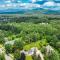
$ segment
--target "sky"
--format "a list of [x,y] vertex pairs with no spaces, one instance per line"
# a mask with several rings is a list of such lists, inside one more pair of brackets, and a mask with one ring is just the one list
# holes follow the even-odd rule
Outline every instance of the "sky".
[[0,0],[0,10],[15,9],[22,9],[31,10],[37,8],[41,8],[46,9],[50,10],[48,9],[53,10],[60,10],[60,0]]

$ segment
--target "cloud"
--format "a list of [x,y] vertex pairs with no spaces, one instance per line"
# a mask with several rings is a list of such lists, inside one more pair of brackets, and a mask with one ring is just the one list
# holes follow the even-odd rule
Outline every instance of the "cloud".
[[60,7],[60,3],[58,3],[55,5]]
[[6,3],[11,3],[11,0],[7,0],[7,1],[4,2]]
[[32,0],[32,3],[36,2],[38,0]]
[[45,1],[43,0],[31,0],[33,3],[39,1]]
[[56,11],[59,10],[60,10],[60,3],[56,3],[52,1],[48,1],[50,2],[45,2],[42,6],[43,9],[52,10]]
[[3,5],[0,5],[0,7],[5,7],[4,3]]
[[3,4],[1,5],[0,3],[0,9],[18,9],[16,8],[21,9],[31,9],[40,8],[42,6],[38,4],[28,3],[11,3],[9,4]]
[[[60,10],[60,3],[56,3],[54,1],[57,1],[57,0],[49,0],[49,1],[48,0],[4,0],[5,1],[5,4],[0,4],[0,10],[4,10],[4,9],[26,9],[27,11],[29,9],[31,10],[31,9],[36,9],[36,8],[43,8],[43,9],[47,9],[47,10]],[[38,3],[36,4],[35,2],[37,2],[37,1],[48,1],[41,5],[39,4]],[[25,2],[28,1],[28,3]],[[17,1],[17,3],[15,3]],[[22,1],[24,1],[23,3]],[[31,2],[29,3],[29,1]],[[13,3],[14,2],[14,3]]]
[[54,3],[56,2],[46,2],[42,5],[48,7],[57,5]]
[[[26,3],[22,5],[24,6],[23,7],[26,9],[30,9],[38,8],[42,7],[38,4]],[[20,4],[20,6],[21,6],[21,5]]]

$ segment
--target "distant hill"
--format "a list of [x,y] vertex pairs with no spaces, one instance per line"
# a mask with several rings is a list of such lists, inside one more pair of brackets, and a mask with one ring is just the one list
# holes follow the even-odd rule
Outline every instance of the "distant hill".
[[60,11],[47,10],[45,9],[39,8],[35,8],[37,9],[29,10],[15,10],[17,9],[13,10],[15,9],[9,10],[5,11],[7,10],[1,11],[0,10],[0,14],[28,14],[26,13],[32,14],[30,13],[34,14],[32,13],[37,13],[50,14],[60,14]]

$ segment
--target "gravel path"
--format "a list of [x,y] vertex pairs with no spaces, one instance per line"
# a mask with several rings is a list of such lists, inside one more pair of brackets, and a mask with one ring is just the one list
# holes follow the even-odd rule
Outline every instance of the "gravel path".
[[13,60],[9,55],[5,54],[5,60]]

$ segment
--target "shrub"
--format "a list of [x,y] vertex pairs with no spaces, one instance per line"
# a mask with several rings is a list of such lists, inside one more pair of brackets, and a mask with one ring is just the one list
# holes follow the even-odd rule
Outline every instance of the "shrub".
[[45,60],[60,60],[59,55],[57,51],[54,51],[50,54],[52,55],[46,56],[45,55]]
[[33,56],[26,56],[26,60],[33,60],[32,57]]
[[14,47],[15,49],[19,49],[22,50],[24,45],[23,41],[17,40],[14,42]]
[[13,46],[11,44],[7,44],[5,45],[6,53],[12,53],[13,49]]
[[4,38],[4,34],[1,30],[0,33],[0,43],[4,43],[5,42]]
[[14,59],[16,60],[20,59],[21,55],[19,50],[16,50],[14,53]]
[[5,60],[5,57],[3,53],[1,54],[0,55],[0,60]]

